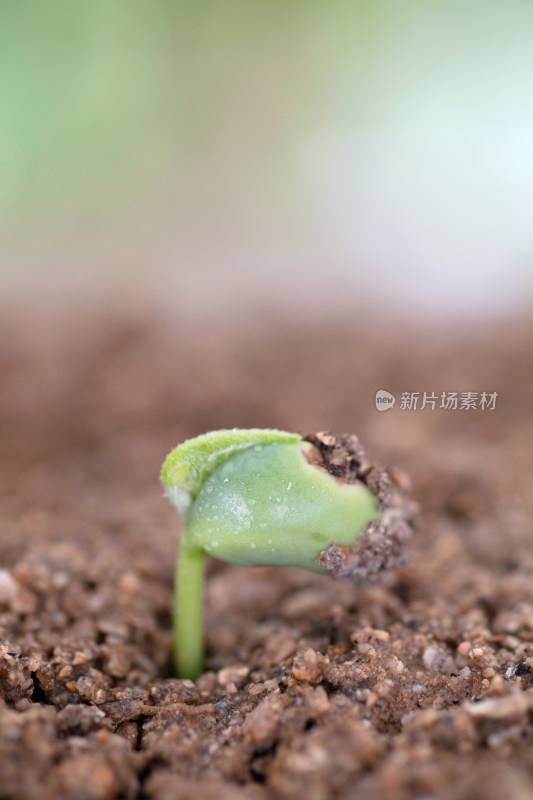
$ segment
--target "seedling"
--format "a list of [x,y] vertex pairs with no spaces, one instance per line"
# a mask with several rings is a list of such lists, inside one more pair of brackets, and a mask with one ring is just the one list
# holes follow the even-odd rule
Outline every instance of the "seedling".
[[[304,438],[297,434],[271,429],[218,430],[187,440],[168,455],[163,465],[161,476],[169,500],[183,516],[184,523],[176,572],[174,620],[176,669],[179,676],[193,679],[202,671],[204,662],[203,609],[203,583],[206,554],[231,563],[246,566],[272,565],[301,567],[310,570],[335,572],[340,548],[352,546],[358,535],[374,520],[379,520],[385,505],[360,476],[371,472],[372,468],[348,453],[348,476],[335,477],[342,472],[333,458],[328,470],[324,464],[324,452],[338,440],[329,435]],[[332,553],[333,569],[324,553]]]

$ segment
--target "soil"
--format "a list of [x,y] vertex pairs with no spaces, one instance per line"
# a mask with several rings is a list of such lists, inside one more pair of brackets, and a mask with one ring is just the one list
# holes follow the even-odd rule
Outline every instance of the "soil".
[[[0,798],[95,800],[126,798],[233,800],[352,798],[524,799],[533,797],[533,414],[532,325],[516,322],[432,336],[400,327],[348,321],[259,325],[252,330],[196,334],[145,315],[110,317],[94,312],[71,322],[3,315],[0,343],[0,487]],[[206,601],[208,671],[194,682],[172,678],[172,586],[180,520],[162,496],[157,474],[167,452],[179,441],[207,430],[234,426],[356,433],[375,463],[399,466],[399,483],[408,475],[420,509],[420,524],[407,548],[411,560],[371,585],[293,569],[267,568],[245,569],[210,560]],[[400,409],[401,392],[499,392],[495,409]],[[383,388],[398,398],[394,409],[378,413],[373,396]]]

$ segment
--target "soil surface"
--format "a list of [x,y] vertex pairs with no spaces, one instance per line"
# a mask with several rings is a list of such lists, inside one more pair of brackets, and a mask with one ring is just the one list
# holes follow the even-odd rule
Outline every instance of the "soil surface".
[[[350,322],[259,325],[252,331],[195,335],[146,316],[94,314],[69,323],[3,316],[0,343],[0,487],[0,797],[21,800],[143,798],[158,800],[234,800],[352,798],[526,799],[533,797],[533,328],[527,324],[483,326],[464,334],[408,335],[401,328]],[[238,426],[357,434],[371,460],[408,474],[421,511],[419,527],[408,546],[411,560],[370,586],[294,569],[245,569],[210,560],[206,601],[208,671],[195,682],[172,678],[172,585],[180,521],[163,496],[157,475],[166,453],[179,441],[211,429]],[[441,393],[498,392],[495,409],[440,409]],[[436,409],[401,409],[401,392],[436,393]],[[380,388],[396,395],[395,408],[378,413],[373,398]]]

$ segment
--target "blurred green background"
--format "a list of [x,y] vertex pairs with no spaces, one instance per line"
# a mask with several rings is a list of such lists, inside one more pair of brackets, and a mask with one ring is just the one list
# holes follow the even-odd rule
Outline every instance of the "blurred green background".
[[0,0],[0,266],[5,296],[66,302],[87,292],[150,293],[166,298],[179,312],[217,306],[222,298],[237,308],[265,305],[280,312],[297,296],[310,303],[320,297],[354,309],[376,299],[393,308],[466,315],[529,308],[533,294],[531,213],[533,198],[533,8],[532,2],[425,2],[421,0],[362,2],[171,2],[167,0],[92,0],[88,3],[47,0]]

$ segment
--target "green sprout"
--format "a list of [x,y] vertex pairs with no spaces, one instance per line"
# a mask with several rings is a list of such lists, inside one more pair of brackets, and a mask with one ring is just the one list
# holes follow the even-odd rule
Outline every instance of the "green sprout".
[[377,496],[360,480],[348,483],[328,472],[320,462],[318,448],[297,434],[271,429],[234,429],[214,431],[186,441],[168,455],[162,467],[161,478],[170,501],[183,516],[184,523],[176,572],[174,622],[176,667],[179,677],[194,679],[204,668],[203,583],[206,554],[231,563],[244,566],[295,566],[319,572],[328,571],[317,560],[330,545],[350,545],[372,520],[381,518]]

